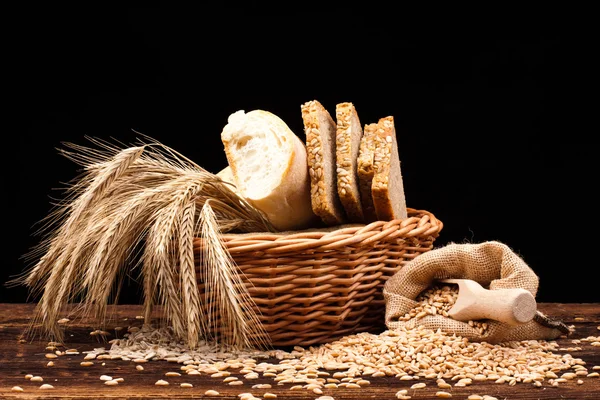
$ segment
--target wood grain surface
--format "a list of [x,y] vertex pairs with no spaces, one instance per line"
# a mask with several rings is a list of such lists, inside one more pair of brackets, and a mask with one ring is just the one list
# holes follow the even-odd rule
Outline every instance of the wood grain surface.
[[[47,340],[37,339],[23,340],[22,334],[29,325],[34,308],[33,304],[0,304],[0,399],[154,399],[167,398],[186,399],[197,398],[224,399],[239,399],[239,393],[250,392],[261,399],[266,391],[277,394],[277,399],[315,399],[320,396],[307,390],[289,390],[290,384],[278,385],[270,378],[262,376],[251,384],[268,383],[273,385],[272,389],[252,389],[248,382],[241,386],[229,386],[220,379],[202,375],[196,376],[164,377],[167,371],[179,371],[180,365],[163,361],[152,361],[145,363],[143,372],[136,370],[134,363],[120,360],[103,360],[88,367],[82,367],[83,355],[63,355],[54,360],[54,366],[46,366],[49,360],[45,357]],[[600,378],[583,376],[581,385],[573,379],[554,387],[546,380],[540,388],[531,384],[519,383],[513,386],[506,384],[497,384],[492,381],[476,382],[466,387],[453,387],[450,391],[453,399],[467,399],[470,394],[489,395],[501,399],[600,399]],[[592,336],[600,336],[600,303],[585,304],[539,303],[538,308],[549,316],[574,326],[575,330],[569,337],[556,340],[562,348],[582,347],[576,351],[559,351],[584,360],[590,373],[593,366],[600,365],[600,347],[594,347],[588,342],[573,344],[572,340]],[[328,395],[337,400],[350,399],[396,399],[396,392],[406,388],[412,399],[437,399],[435,393],[439,390],[434,381],[420,380],[428,383],[424,389],[409,389],[413,383],[391,377],[371,378],[369,386],[358,389],[337,388],[324,390],[323,395]],[[67,324],[65,346],[77,349],[81,352],[108,345],[90,334],[93,328],[89,321],[80,320]],[[110,314],[114,316],[107,326],[141,325],[142,321],[135,317],[141,313],[141,307],[136,305],[112,306]],[[98,378],[102,375],[125,378],[118,386],[107,386]],[[25,379],[26,374],[41,375],[45,381],[38,383]],[[217,397],[207,397],[204,392],[212,388],[220,393]],[[160,379],[169,380],[170,386],[156,386],[155,382]],[[44,390],[39,388],[42,383],[52,384],[55,388]],[[192,389],[179,387],[182,382],[193,383]],[[15,386],[23,387],[23,393],[10,390]]]

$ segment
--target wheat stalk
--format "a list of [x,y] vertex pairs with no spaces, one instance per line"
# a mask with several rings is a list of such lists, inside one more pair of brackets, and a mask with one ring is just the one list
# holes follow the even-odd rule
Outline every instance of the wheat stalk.
[[[194,346],[202,339],[213,339],[218,329],[226,345],[241,346],[266,346],[265,333],[253,307],[253,303],[232,259],[220,240],[220,233],[228,232],[275,231],[264,214],[235,192],[227,183],[163,144],[145,137],[135,146],[127,148],[97,139],[90,139],[97,148],[67,143],[61,154],[83,167],[83,173],[69,183],[63,199],[57,202],[39,230],[47,235],[27,256],[38,261],[26,273],[12,282],[27,285],[32,295],[40,295],[35,321],[41,321],[42,327],[56,337],[62,338],[56,322],[67,304],[81,298],[81,310],[103,322],[112,290],[116,301],[123,276],[138,268],[143,281],[145,314],[149,317],[155,300],[165,307],[166,317],[179,337],[185,337],[189,345]],[[199,236],[212,246],[204,248],[199,270],[211,299],[204,302],[198,290],[193,242]],[[217,326],[216,315],[220,315],[221,326]],[[133,252],[141,247],[140,255]]]
[[200,224],[203,242],[200,250],[201,270],[200,274],[204,277],[207,295],[207,322],[212,331],[219,332],[228,345],[244,348],[256,346],[264,346],[266,335],[256,314],[252,309],[252,300],[241,279],[241,275],[235,272],[235,264],[226,250],[221,238],[215,214],[211,205],[213,201],[207,200],[201,210],[200,217]]

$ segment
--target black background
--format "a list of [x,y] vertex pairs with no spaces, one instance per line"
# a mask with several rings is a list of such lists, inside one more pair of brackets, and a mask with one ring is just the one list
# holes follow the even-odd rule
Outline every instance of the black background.
[[[6,131],[4,197],[8,202],[8,224],[0,280],[4,282],[27,267],[22,257],[40,239],[33,235],[35,226],[51,209],[51,197],[60,197],[59,187],[77,175],[79,167],[56,153],[65,141],[89,145],[85,135],[134,143],[139,131],[186,155],[213,173],[227,165],[219,135],[230,114],[238,110],[266,109],[278,115],[303,139],[300,104],[317,98],[333,113],[337,102],[353,101],[363,124],[391,114],[395,118],[408,207],[430,210],[445,224],[435,247],[452,242],[475,243],[491,240],[502,241],[523,257],[540,278],[538,302],[599,302],[595,227],[596,153],[593,143],[596,128],[584,126],[590,107],[584,107],[589,75],[587,55],[578,45],[581,39],[568,27],[556,23],[529,30],[485,29],[485,20],[481,27],[422,25],[407,29],[408,15],[395,15],[386,9],[378,18],[359,12],[344,15],[323,13],[267,14],[251,9],[204,10],[169,7],[151,7],[121,10],[53,8],[28,10],[10,16],[19,22],[11,40],[15,53],[4,63],[15,67],[5,78],[18,89],[11,102],[19,107],[17,128]],[[20,302],[28,300],[25,288],[0,287],[0,302]],[[132,281],[123,302],[137,302],[138,289]]]

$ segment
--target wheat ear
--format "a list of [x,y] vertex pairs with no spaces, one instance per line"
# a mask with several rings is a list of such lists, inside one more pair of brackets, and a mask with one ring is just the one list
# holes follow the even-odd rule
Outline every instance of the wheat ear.
[[196,210],[196,205],[193,199],[187,198],[181,216],[179,238],[179,257],[180,273],[183,302],[183,308],[184,316],[187,317],[187,332],[188,344],[191,348],[195,348],[198,344],[199,337],[206,338],[210,337],[210,333],[206,323],[206,317],[204,313],[204,306],[201,301],[196,276],[196,271],[194,247],[194,240],[196,229],[196,222],[195,218]]

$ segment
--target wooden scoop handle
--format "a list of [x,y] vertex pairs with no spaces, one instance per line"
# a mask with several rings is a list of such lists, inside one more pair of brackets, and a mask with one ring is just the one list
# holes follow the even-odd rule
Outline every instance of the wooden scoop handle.
[[537,306],[534,296],[528,291],[522,288],[489,290],[484,288],[476,281],[465,279],[446,279],[440,281],[442,282],[458,284],[459,288],[458,297],[455,303],[448,313],[451,318],[462,321],[485,319],[490,319],[502,322],[511,325],[517,325],[525,323],[532,320],[537,310]]

